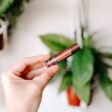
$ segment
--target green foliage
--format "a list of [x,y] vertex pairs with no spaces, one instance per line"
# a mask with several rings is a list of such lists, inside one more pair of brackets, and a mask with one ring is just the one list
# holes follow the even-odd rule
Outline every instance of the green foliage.
[[91,85],[90,83],[93,75],[94,65],[93,67],[94,63],[94,58],[90,48],[86,48],[81,50],[80,51],[75,54],[74,53],[72,65],[73,79],[72,78],[73,82],[73,85],[75,89],[75,90],[80,98],[81,99],[87,103],[88,104],[90,100],[91,90]]
[[59,91],[60,92],[67,90],[72,84],[72,72],[70,71],[66,71],[65,75],[64,75],[60,86]]
[[0,0],[0,16],[3,15],[4,15],[4,14],[8,9],[8,8],[12,7],[11,6],[14,2],[14,0]]
[[85,38],[84,38],[83,42],[84,40],[84,47],[91,47],[92,37],[92,35],[90,35]]
[[112,59],[112,54],[110,53],[101,53],[100,55],[106,58],[111,59]]
[[10,9],[11,11],[10,10],[11,17],[9,21],[10,21],[10,25],[13,26],[15,26],[17,21],[17,18],[21,15],[24,10],[24,4],[23,0],[21,0],[17,1],[19,0],[15,1]]
[[49,49],[54,52],[57,53],[65,49],[70,46],[70,45],[74,43],[73,40],[70,39],[62,35],[52,34],[48,34],[44,35],[41,35],[40,38]]
[[[78,52],[72,56],[72,63],[68,65],[70,65],[70,67],[68,71],[67,64],[68,64],[67,60],[66,60],[59,64],[61,69],[57,76],[53,79],[55,80],[59,78],[59,76],[61,76],[63,75],[62,81],[59,90],[60,92],[64,91],[72,85],[73,85],[74,88],[80,99],[84,101],[88,104],[90,103],[92,92],[91,93],[93,76],[95,76],[94,73],[100,74],[100,82],[101,86],[107,97],[111,100],[112,100],[112,81],[109,79],[107,69],[107,64],[105,63],[100,63],[104,61],[101,61],[102,57],[109,58],[107,59],[112,59],[112,54],[110,53],[102,53],[98,50],[92,47],[92,35],[88,35],[85,39],[85,37],[82,38],[83,42],[83,48]],[[65,49],[71,45],[73,42],[74,41],[62,35],[52,34],[48,34],[46,35],[39,36],[45,45],[49,48],[53,55]]]
[[77,85],[73,83],[74,88],[79,97],[82,101],[86,102],[86,104],[89,104],[90,103],[91,95],[91,83],[90,82],[84,85],[78,86]]
[[72,65],[73,77],[73,83],[77,85],[77,86],[81,86],[84,85],[90,81],[93,75],[93,73],[94,67],[93,69],[94,60],[93,53],[92,55],[91,49],[87,48],[86,48],[82,50],[81,50],[75,54],[74,53]]
[[29,0],[0,0],[0,16],[1,18],[5,18],[5,19],[9,20],[9,26],[12,27],[16,25],[17,19],[21,14],[23,12],[24,8],[24,2],[29,2]]
[[107,66],[103,66],[105,65],[101,63],[99,67],[100,77],[100,84],[107,97],[112,101],[112,80],[110,79],[109,79],[108,75],[108,71],[106,67]]

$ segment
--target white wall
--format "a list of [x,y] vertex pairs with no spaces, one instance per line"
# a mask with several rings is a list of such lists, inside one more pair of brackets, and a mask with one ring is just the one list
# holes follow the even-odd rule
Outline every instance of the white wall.
[[[38,35],[45,33],[57,33],[66,35],[71,37],[72,38],[74,33],[74,29],[78,26],[77,21],[78,23],[77,14],[77,4],[76,0],[35,0],[35,1],[27,5],[26,4],[26,9],[22,16],[19,18],[17,26],[14,30],[12,35],[8,44],[8,48],[1,53],[0,51],[0,73],[7,70],[9,68],[13,65],[19,60],[24,57],[48,53],[48,50],[44,45],[39,39]],[[92,32],[98,30],[99,32],[93,39],[98,48],[102,48],[105,46],[112,46],[110,39],[112,40],[112,33],[111,29],[112,21],[112,12],[111,14],[112,6],[111,8],[112,1],[110,0],[89,0],[90,5],[89,14],[89,26],[90,32]],[[66,94],[64,93],[59,95],[57,94],[58,90],[59,82],[58,80],[57,82],[53,84],[48,86],[44,92],[42,103],[40,107],[39,112],[78,112],[77,108],[71,107],[67,104]],[[111,112],[112,110],[112,104],[105,96],[100,87],[97,86],[95,89],[93,98],[92,103],[85,112]],[[0,95],[1,109],[5,106],[3,106],[4,98],[3,99],[2,89],[0,89],[1,97]],[[101,40],[105,39],[105,41]]]

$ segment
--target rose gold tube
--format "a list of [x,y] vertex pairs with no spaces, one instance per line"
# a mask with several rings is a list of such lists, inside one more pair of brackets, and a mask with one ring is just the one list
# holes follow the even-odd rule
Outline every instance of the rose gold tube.
[[47,66],[49,67],[53,65],[55,65],[60,62],[72,55],[74,53],[80,50],[80,49],[79,45],[75,43],[75,44],[72,45],[68,48],[63,51],[52,57],[48,60],[46,62]]

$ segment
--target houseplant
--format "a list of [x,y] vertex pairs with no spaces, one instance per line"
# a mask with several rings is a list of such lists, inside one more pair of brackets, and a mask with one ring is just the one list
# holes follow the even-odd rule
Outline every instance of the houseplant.
[[[109,76],[108,68],[112,68],[112,64],[109,63],[104,60],[107,59],[110,61],[112,61],[112,52],[102,52],[101,49],[99,49],[94,46],[93,45],[93,39],[92,39],[97,32],[92,33],[89,33],[88,28],[88,8],[89,4],[87,0],[79,0],[80,4],[78,11],[80,24],[81,38],[82,42],[82,46],[83,46],[80,51],[75,54],[69,59],[65,60],[59,64],[60,68],[60,70],[58,74],[56,75],[52,81],[52,82],[59,79],[58,78],[62,77],[62,80],[59,88],[59,92],[65,91],[67,92],[68,100],[70,105],[79,106],[80,106],[80,101],[84,101],[86,104],[90,104],[92,100],[92,94],[95,88],[94,87],[97,79],[99,83],[106,96],[112,101],[112,80]],[[75,38],[74,40],[67,37],[63,35],[53,34],[43,34],[45,35],[41,35],[40,38],[45,45],[50,49],[50,54],[52,55],[56,54],[61,51],[65,49],[71,45],[72,44],[76,42],[78,37],[75,34]],[[77,33],[76,30],[75,33]]]
[[15,26],[17,21],[17,18],[21,15],[24,10],[24,4],[25,2],[29,2],[29,0],[0,0],[0,50],[2,50],[4,46],[4,38],[7,38],[7,35],[9,35],[11,28]]
[[[71,60],[73,61],[65,60],[59,64],[60,68],[61,68],[59,72],[54,78],[52,81],[53,81],[57,80],[60,76],[62,77],[62,81],[59,90],[60,92],[65,91],[67,91],[69,100],[69,103],[72,105],[79,106],[80,104],[80,100],[85,102],[86,104],[90,104],[92,96],[92,92],[93,90],[92,88],[96,81],[95,82],[95,77],[99,77],[97,78],[100,84],[102,89],[107,97],[112,101],[112,80],[109,78],[108,73],[108,68],[112,67],[112,65],[109,64],[105,62],[102,58],[107,58],[111,60],[112,60],[112,53],[101,52],[100,50],[93,47],[92,42],[92,38],[94,35],[92,34],[90,34],[85,37],[82,35],[83,48],[78,52],[72,56],[71,55]],[[40,38],[45,45],[50,49],[50,54],[53,55],[63,50],[75,42],[75,41],[65,36],[56,34],[44,34],[46,35],[41,35]],[[75,100],[77,101],[73,101],[73,98],[75,97]],[[83,35],[84,32],[82,32]],[[72,92],[74,92],[75,89],[75,93]],[[74,94],[76,95],[74,96],[73,94]],[[81,30],[83,31],[85,30]]]

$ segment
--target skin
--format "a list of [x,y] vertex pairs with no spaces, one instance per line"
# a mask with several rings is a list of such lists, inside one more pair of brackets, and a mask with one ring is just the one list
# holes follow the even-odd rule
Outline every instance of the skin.
[[36,112],[38,109],[42,98],[42,94],[44,89],[47,85],[49,82],[53,77],[59,70],[59,66],[57,65],[53,66],[49,68],[45,66],[45,62],[50,56],[48,55],[44,55],[46,56],[37,56],[25,58],[23,59],[13,67],[9,70],[6,73],[2,74],[2,82],[5,96],[6,102],[6,104],[7,112]]

